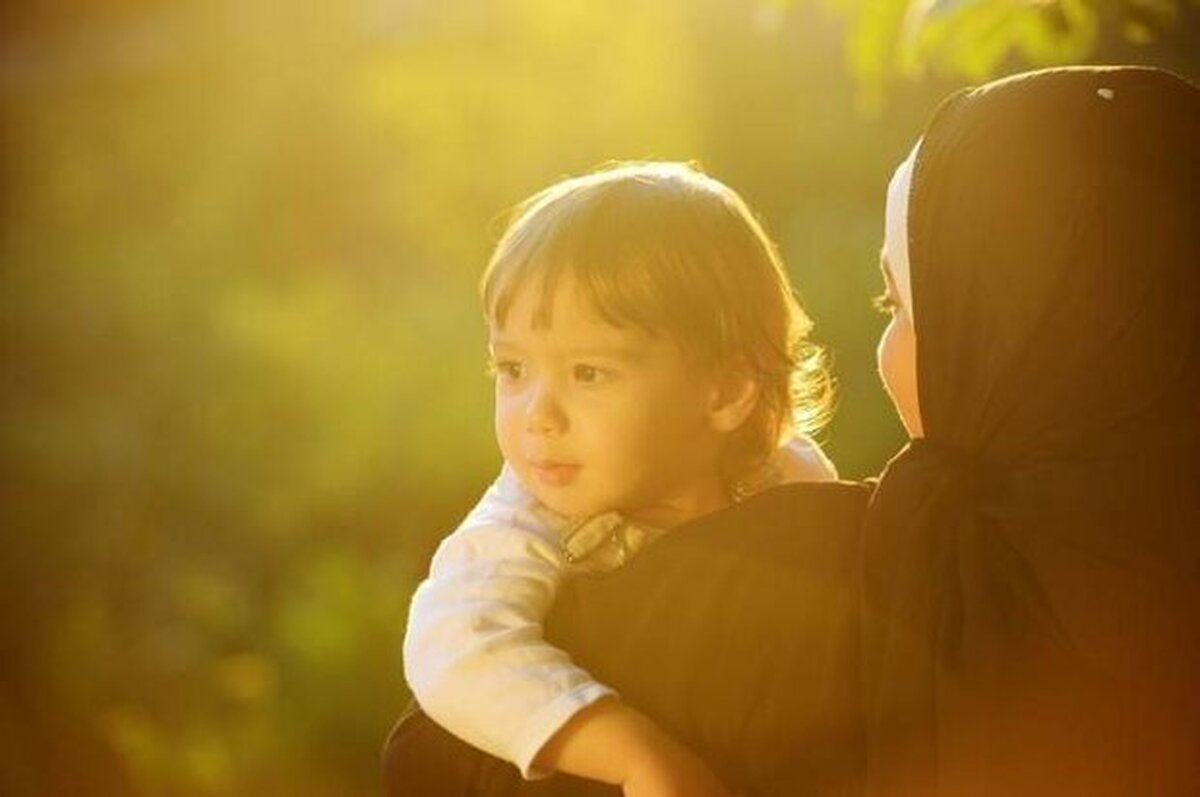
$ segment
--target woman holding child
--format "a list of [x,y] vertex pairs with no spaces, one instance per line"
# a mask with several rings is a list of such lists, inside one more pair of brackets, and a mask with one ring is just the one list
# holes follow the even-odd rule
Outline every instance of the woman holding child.
[[[476,571],[469,598],[414,612],[435,618],[408,640],[443,637],[436,672],[461,661],[462,628],[493,631],[482,648],[511,653],[514,636],[534,657],[474,662],[497,684],[533,683],[531,706],[585,694],[525,760],[623,786],[626,794],[721,794],[725,787],[751,794],[1188,794],[1200,777],[1200,516],[1200,91],[1157,69],[1082,69],[1032,72],[948,98],[889,186],[883,267],[892,319],[880,344],[880,371],[913,441],[889,464],[864,514],[864,489],[846,484],[779,484],[822,477],[821,459],[809,444],[786,447],[735,492],[755,495],[728,507],[728,491],[667,489],[737,478],[722,456],[756,409],[771,368],[793,367],[800,342],[792,325],[733,328],[719,312],[712,348],[699,350],[703,390],[674,394],[678,418],[660,420],[688,452],[689,467],[640,471],[633,491],[604,493],[595,507],[560,502],[588,464],[535,459],[520,473],[520,445],[500,445],[518,474],[501,521],[527,523],[521,542]],[[582,794],[595,787],[566,777],[524,782],[498,760],[475,755],[420,718],[402,725],[390,749],[390,776],[403,793]],[[711,272],[729,273],[726,260],[690,261],[621,226],[652,211],[650,204],[610,225],[608,234],[666,256],[625,258],[653,296],[655,261],[724,302],[743,293],[744,272],[723,285]],[[589,404],[539,376],[518,403],[532,428],[564,440]],[[539,350],[537,304],[527,303],[520,378],[553,373],[553,344]],[[501,611],[471,615],[490,578],[507,566],[514,575]],[[592,306],[601,321],[657,337],[656,319],[624,316]],[[765,340],[784,340],[778,365],[741,356],[763,328]],[[621,510],[597,528],[537,514],[559,502],[566,516]],[[582,558],[606,571],[646,545],[632,562],[601,577],[560,578]],[[560,323],[553,287],[542,282],[543,329]],[[587,725],[616,728],[589,753]],[[673,516],[629,511],[640,506],[687,508]],[[615,283],[596,269],[593,299]],[[678,338],[668,320],[665,331],[680,352],[697,341]],[[408,666],[432,657],[407,644]],[[542,638],[541,621],[558,595],[546,632],[559,648]],[[583,535],[582,557],[559,561]],[[490,752],[522,763],[502,742]],[[770,257],[757,273],[783,275]],[[694,294],[672,294],[685,312]],[[707,230],[715,217],[690,217]]]
[[884,470],[865,523],[864,657],[872,792],[887,794],[1195,794],[1200,780],[1200,515],[1200,91],[1166,72],[1137,68],[1059,69],[1015,77],[951,96],[940,106],[914,154],[900,167],[889,188],[883,265],[894,316],[881,344],[881,369],[913,442]]

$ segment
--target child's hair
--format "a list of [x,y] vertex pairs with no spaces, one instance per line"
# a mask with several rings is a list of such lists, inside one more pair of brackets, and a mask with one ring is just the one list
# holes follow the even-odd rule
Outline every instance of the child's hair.
[[617,326],[633,324],[653,334],[668,333],[687,356],[697,363],[747,368],[759,379],[761,391],[757,406],[732,439],[722,467],[729,477],[764,461],[789,434],[815,432],[827,422],[832,402],[832,386],[822,349],[807,340],[812,323],[796,299],[776,249],[745,202],[734,191],[690,164],[666,162],[626,162],[610,164],[592,173],[560,181],[518,205],[491,258],[480,284],[486,320],[501,326],[519,289],[538,284],[541,294],[537,323],[548,323],[556,287],[564,276],[570,278],[603,319]]

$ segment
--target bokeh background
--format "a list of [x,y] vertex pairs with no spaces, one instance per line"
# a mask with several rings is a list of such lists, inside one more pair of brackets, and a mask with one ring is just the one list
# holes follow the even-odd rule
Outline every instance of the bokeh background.
[[437,541],[473,502],[497,469],[476,281],[509,207],[546,183],[620,157],[694,160],[745,195],[777,240],[839,375],[840,407],[823,440],[847,477],[875,473],[902,438],[873,372],[873,350],[883,319],[873,314],[884,185],[940,96],[953,88],[1030,65],[1092,61],[1153,63],[1200,74],[1200,8],[1194,0],[974,2],[695,0],[500,0],[327,2],[74,0],[48,10],[7,4],[0,14],[3,181],[0,299],[3,361],[0,595],[0,795],[358,796],[378,793],[378,749],[406,698],[399,653],[407,600]]

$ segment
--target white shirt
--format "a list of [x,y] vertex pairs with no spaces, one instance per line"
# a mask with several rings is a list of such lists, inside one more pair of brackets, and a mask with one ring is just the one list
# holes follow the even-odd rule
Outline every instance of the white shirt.
[[[404,643],[405,676],[418,703],[433,720],[474,747],[517,765],[526,778],[541,776],[530,765],[541,748],[576,712],[614,691],[573,664],[568,654],[544,641],[543,623],[553,604],[560,582],[574,571],[604,569],[617,566],[660,532],[608,523],[609,514],[601,516],[578,536],[569,520],[540,504],[507,465],[459,526],[442,541],[433,558],[429,577],[419,585],[412,599]],[[836,480],[836,470],[817,445],[807,438],[796,438],[782,448],[775,459],[776,482]],[[586,550],[567,555],[568,542],[577,543],[602,526],[613,533],[584,543]]]

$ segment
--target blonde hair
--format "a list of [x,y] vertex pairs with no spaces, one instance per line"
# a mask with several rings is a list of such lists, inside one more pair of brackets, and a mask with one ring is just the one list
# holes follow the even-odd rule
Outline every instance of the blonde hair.
[[747,368],[761,385],[757,404],[744,424],[732,435],[723,466],[729,476],[762,463],[789,435],[819,431],[830,415],[833,388],[822,349],[806,339],[813,325],[796,298],[776,248],[740,195],[690,164],[667,162],[622,162],[609,165],[589,174],[562,180],[519,204],[495,249],[480,283],[487,322],[501,326],[516,295],[523,286],[540,284],[537,322],[548,323],[556,287],[565,276],[571,279],[603,319],[620,327],[630,323],[652,334],[666,333],[697,363]]

